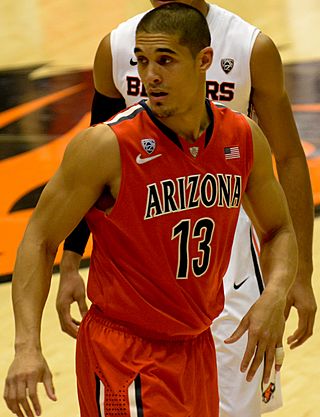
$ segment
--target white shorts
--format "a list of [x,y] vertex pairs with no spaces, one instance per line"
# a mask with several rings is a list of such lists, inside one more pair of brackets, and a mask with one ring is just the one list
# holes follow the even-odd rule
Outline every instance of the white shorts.
[[230,263],[224,279],[225,307],[222,313],[213,323],[211,327],[216,347],[218,371],[218,380],[220,399],[220,417],[260,417],[262,413],[274,410],[282,406],[282,399],[280,383],[280,374],[276,373],[266,386],[262,386],[263,363],[250,383],[246,381],[246,373],[240,373],[240,365],[247,342],[247,334],[243,335],[236,343],[227,345],[223,341],[231,335],[249,309],[259,297],[264,288],[258,262],[258,255],[251,235],[253,234],[250,221],[242,208],[241,208],[231,255]]

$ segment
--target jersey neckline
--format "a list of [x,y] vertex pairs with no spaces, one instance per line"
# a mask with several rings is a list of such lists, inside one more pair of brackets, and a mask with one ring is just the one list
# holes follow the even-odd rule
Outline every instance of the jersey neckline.
[[[146,100],[141,100],[139,103],[146,111],[149,117],[156,126],[160,129],[163,134],[184,152],[185,152],[185,148],[181,142],[178,135],[174,131],[168,127],[157,118],[154,115],[152,111],[146,103]],[[212,137],[214,128],[214,115],[209,101],[206,97],[205,102],[206,108],[209,118],[210,122],[205,132],[201,134],[197,140],[205,134],[204,144],[204,148],[206,148],[210,141]],[[194,145],[196,145],[196,141]]]

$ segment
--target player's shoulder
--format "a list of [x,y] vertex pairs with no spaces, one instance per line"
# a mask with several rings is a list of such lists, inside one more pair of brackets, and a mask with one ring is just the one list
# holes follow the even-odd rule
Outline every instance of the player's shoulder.
[[228,131],[232,130],[235,131],[250,132],[251,130],[250,124],[248,122],[249,118],[244,114],[238,111],[232,109],[219,102],[211,101],[210,102],[213,113],[215,122],[221,126]]
[[114,133],[110,127],[105,123],[100,123],[90,127],[79,133],[71,143],[76,149],[81,147],[85,149],[86,147],[98,149],[108,148],[114,139]]
[[279,51],[278,50],[275,44],[271,38],[266,34],[262,32],[260,32],[255,42],[254,51],[253,49],[254,54],[262,56],[266,56],[268,59],[276,57],[280,57]]
[[107,126],[103,124],[99,124],[98,126],[90,127],[77,134],[73,140],[68,143],[63,159],[62,166],[66,169],[73,169],[78,170],[79,167],[86,171],[88,175],[97,173],[106,164],[106,160],[108,160],[108,167],[112,168],[114,163],[113,161],[118,161],[119,154],[118,145],[114,132]]
[[238,15],[230,11],[215,4],[210,4],[210,7],[208,16],[208,20],[212,21],[213,24],[225,23],[228,22],[232,24],[236,24],[245,26],[249,28],[256,28],[253,25]]

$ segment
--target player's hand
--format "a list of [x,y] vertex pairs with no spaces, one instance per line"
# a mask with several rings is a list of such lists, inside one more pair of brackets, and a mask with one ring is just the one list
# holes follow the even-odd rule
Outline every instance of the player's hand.
[[[285,306],[285,298],[266,290],[243,318],[235,331],[229,338],[225,340],[225,343],[233,343],[240,339],[243,334],[248,330],[248,340],[245,352],[240,367],[241,372],[247,372],[247,381],[251,381],[260,365],[264,359],[264,365],[263,382],[268,383],[271,372],[276,356],[277,348],[282,347],[282,341],[285,324],[285,318],[284,314]],[[280,370],[283,358],[281,361],[277,360],[276,369]],[[278,358],[279,356],[279,348],[278,350]]]
[[294,333],[287,338],[287,342],[292,350],[293,349],[303,344],[313,333],[313,329],[317,307],[315,298],[311,283],[311,281],[307,282],[296,279],[292,287],[289,292],[287,299],[287,303],[285,311],[285,318],[287,319],[293,306],[297,309],[298,317],[298,326]]
[[5,383],[4,398],[9,409],[19,417],[32,417],[41,415],[41,409],[37,391],[37,385],[40,381],[43,383],[48,397],[55,402],[56,398],[52,379],[52,375],[46,362],[42,354],[39,350],[17,352],[14,359],[9,369]]
[[[73,338],[77,337],[78,330],[80,322],[71,316],[71,307],[72,303],[76,302],[82,319],[88,310],[88,307],[86,301],[86,294],[84,281],[78,270],[80,255],[72,254],[73,258],[66,268],[66,262],[61,264],[60,271],[60,280],[56,303],[56,307],[59,317],[61,329]],[[68,261],[70,261],[70,257],[67,253]],[[79,260],[75,260],[77,256]]]

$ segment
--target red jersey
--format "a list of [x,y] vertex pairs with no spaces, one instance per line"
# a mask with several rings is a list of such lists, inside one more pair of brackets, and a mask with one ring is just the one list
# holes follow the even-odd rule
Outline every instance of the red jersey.
[[228,266],[241,200],[253,162],[253,154],[251,129],[243,115],[206,101],[207,109],[211,122],[208,128],[192,145],[181,139],[172,131],[155,118],[144,101],[120,113],[107,122],[114,132],[119,142],[122,169],[120,190],[111,213],[107,215],[93,206],[86,218],[93,235],[93,249],[90,266],[88,286],[88,295],[91,301],[110,319],[127,327],[139,335],[157,338],[176,338],[198,335],[209,327],[212,321],[222,311],[224,300],[222,280]]

